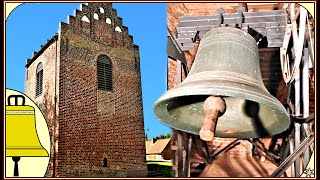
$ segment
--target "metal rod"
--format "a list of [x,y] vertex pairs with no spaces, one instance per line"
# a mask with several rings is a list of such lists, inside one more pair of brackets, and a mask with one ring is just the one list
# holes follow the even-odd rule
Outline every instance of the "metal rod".
[[[166,90],[170,89],[169,88],[169,73],[166,73],[166,80],[165,84],[166,86]],[[169,62],[170,64],[169,60],[170,62],[169,58],[168,58],[166,66],[166,72],[169,72]]]
[[184,169],[184,176],[186,177],[190,177],[190,157],[191,153],[192,141],[191,134],[187,133],[186,149],[186,157]]
[[313,121],[314,121],[314,113],[313,113],[307,117],[305,121],[305,123],[309,123]]
[[220,28],[221,24],[223,24],[223,19],[224,9],[223,8],[220,8],[218,9],[219,19],[218,25]]
[[295,100],[294,98],[295,102],[295,116],[299,117],[301,115],[300,110],[300,97],[301,99],[300,94],[300,71],[297,71],[296,74],[294,84]]
[[[300,100],[301,96],[300,97],[301,92],[300,85],[301,87],[300,69],[300,67],[296,72],[296,74],[294,83],[295,99],[295,116],[299,116],[301,115],[300,111],[301,112],[300,108],[301,106]],[[300,131],[301,125],[298,123],[294,123],[295,130],[294,131],[294,145],[295,149],[299,146],[300,142]],[[295,168],[295,177],[301,176],[300,175],[300,158],[297,158],[294,164]]]
[[182,133],[181,131],[177,131],[178,148],[178,177],[183,177],[184,173],[183,175],[183,146]]
[[[303,117],[306,118],[309,116],[309,80],[309,57],[308,48],[304,48],[304,54],[302,72],[302,93],[303,113]],[[309,148],[308,148],[304,151],[303,156],[303,169],[306,167],[310,158],[310,155]],[[308,131],[309,125],[305,123],[301,126],[304,126],[302,127],[307,135],[310,133]]]
[[238,139],[236,139],[230,143],[222,149],[216,153],[212,156],[211,155],[212,159],[216,159],[214,158],[216,157],[223,152],[229,149],[235,145],[240,139],[236,138]]
[[243,21],[244,17],[243,12],[245,8],[243,7],[239,7],[237,8],[238,18],[239,16],[238,23],[238,27],[242,28],[242,24],[244,20]]
[[183,67],[185,75],[185,77],[187,77],[189,72],[188,67],[186,63],[181,64],[184,65],[181,67]]
[[199,154],[200,155],[204,158],[206,159],[207,163],[209,163],[211,158],[210,155],[208,155],[202,150],[201,145],[199,141],[201,140],[199,139],[194,136],[192,136],[193,140],[195,143],[197,151]]
[[275,162],[276,162],[276,159],[280,158],[276,155],[270,152],[265,148],[260,146],[256,143],[254,142],[250,139],[245,139],[248,141],[257,148],[261,150],[266,153],[266,155],[270,158]]
[[[292,154],[294,149],[294,142],[292,137],[294,132],[294,127],[292,126],[290,126],[288,132],[287,141],[289,142],[287,142],[289,147],[289,151],[291,155]],[[292,102],[290,101],[291,91],[292,83],[289,83],[289,90],[288,90],[289,92],[287,98],[287,103],[288,103]],[[291,166],[291,177],[294,177],[295,175],[294,168],[295,168],[293,163]],[[287,109],[286,109],[288,114],[290,114],[294,112],[293,110],[295,109],[291,108],[288,105]],[[286,158],[288,153],[283,157]],[[283,161],[282,159],[281,162]],[[292,124],[293,126],[293,123]]]
[[[301,96],[300,97],[301,92],[301,88],[300,90],[301,83],[300,68],[298,68],[298,70],[296,72],[294,84],[295,90],[295,116],[300,116],[301,114],[301,108],[300,110],[301,104],[300,102]],[[300,131],[301,125],[298,123],[294,123],[295,130],[294,139],[294,145],[295,149],[299,146],[300,142]],[[297,158],[294,164],[295,164],[295,177],[301,176],[300,175],[300,158]],[[300,67],[299,65],[298,67]]]
[[182,80],[182,74],[181,61],[178,60],[176,61],[177,65],[177,84],[180,84]]
[[302,94],[303,112],[303,117],[306,118],[309,116],[309,81],[309,57],[308,48],[304,48],[304,56],[303,60],[302,75]]
[[289,139],[287,138],[283,138],[282,140],[282,144],[280,148],[281,149],[280,152],[280,162],[283,162],[287,156],[290,150],[290,148]]
[[[294,128],[293,130],[289,136],[289,138],[288,136],[289,142],[290,153],[291,155],[294,151],[294,137],[293,139],[294,133]],[[292,175],[290,176],[295,177],[295,164],[293,163],[291,167],[291,171]]]
[[[297,149],[300,144],[300,136],[301,130],[300,132],[301,125],[299,123],[295,123],[295,140],[294,145],[295,143],[295,149]],[[295,177],[299,177],[300,175],[300,171],[301,165],[300,167],[301,163],[300,165],[301,161],[301,158],[297,158],[295,162]]]
[[204,142],[204,145],[207,156],[210,157],[209,160],[208,164],[209,163],[210,165],[212,162],[212,161],[209,150],[207,142]]
[[290,166],[295,160],[296,159],[302,154],[304,150],[310,146],[314,141],[314,133],[311,134],[305,139],[286,160],[282,163],[280,165],[272,174],[271,177],[280,177]]

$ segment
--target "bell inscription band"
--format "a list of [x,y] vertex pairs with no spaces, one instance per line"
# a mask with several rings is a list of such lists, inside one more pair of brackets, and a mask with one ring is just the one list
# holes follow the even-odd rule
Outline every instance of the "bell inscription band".
[[187,78],[180,84],[169,90],[156,101],[154,105],[154,115],[167,125],[175,129],[198,135],[204,123],[205,115],[203,106],[206,99],[210,96],[220,96],[225,102],[226,110],[218,119],[215,126],[215,137],[249,138],[266,137],[283,132],[289,127],[290,121],[289,116],[284,107],[276,98],[269,93],[263,83],[260,69],[258,49],[256,42],[251,35],[239,29],[230,27],[221,27],[213,29],[205,34],[202,38],[193,65]]
[[[8,98],[8,104],[6,107],[6,157],[11,157],[15,163],[14,170],[14,176],[19,176],[18,166],[18,162],[20,159],[20,157],[47,157],[49,156],[47,151],[41,144],[38,138],[35,122],[35,109],[31,106],[25,106],[25,97],[21,95],[10,95]],[[15,99],[15,105],[11,105],[10,102],[11,98]],[[18,105],[18,100],[20,97],[22,100],[22,105]]]

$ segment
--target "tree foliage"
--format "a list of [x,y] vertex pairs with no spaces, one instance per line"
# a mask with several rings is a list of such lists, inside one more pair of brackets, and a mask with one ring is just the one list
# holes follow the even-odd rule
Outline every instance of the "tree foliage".
[[162,139],[171,138],[171,134],[169,133],[165,134],[167,135],[161,134],[160,135],[155,137],[155,140]]
[[[162,134],[161,134],[153,138],[155,141],[159,139],[162,139],[171,138],[172,135],[169,133],[165,134],[166,135]],[[145,135],[145,140],[149,140],[152,138],[148,138],[147,132]]]

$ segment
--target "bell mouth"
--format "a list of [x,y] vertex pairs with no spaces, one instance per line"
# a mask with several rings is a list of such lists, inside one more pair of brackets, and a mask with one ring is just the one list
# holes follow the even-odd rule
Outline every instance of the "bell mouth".
[[48,157],[49,155],[47,151],[41,146],[40,148],[38,147],[6,147],[6,157]]
[[154,113],[157,118],[166,125],[178,130],[184,131],[193,134],[198,134],[202,126],[205,115],[203,108],[203,104],[207,97],[213,95],[220,96],[225,100],[226,106],[226,111],[218,120],[215,132],[215,137],[238,138],[245,138],[268,137],[282,132],[288,128],[290,124],[289,116],[282,104],[277,99],[271,95],[263,88],[233,82],[223,81],[223,82],[213,80],[204,82],[200,81],[196,83],[182,83],[166,92],[154,105]]

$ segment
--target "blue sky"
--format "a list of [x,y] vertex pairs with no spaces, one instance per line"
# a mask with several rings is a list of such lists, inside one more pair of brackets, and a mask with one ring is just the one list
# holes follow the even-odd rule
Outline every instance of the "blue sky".
[[[152,106],[155,101],[166,91],[166,69],[167,64],[166,47],[167,40],[166,39],[167,34],[166,29],[166,4],[162,3],[114,3],[113,6],[117,11],[119,17],[123,18],[123,24],[129,28],[129,33],[134,37],[134,43],[138,45],[140,50],[141,69],[144,113],[145,129],[149,137],[154,137],[161,134],[171,133],[171,129],[164,125],[154,117]],[[25,3],[16,8],[10,15],[6,22],[6,88],[8,88],[24,92],[24,84],[26,59],[32,57],[33,51],[38,51],[40,46],[45,44],[47,39],[50,39],[58,30],[59,26],[59,22],[67,22],[67,15],[73,15],[74,9],[79,9],[81,3]]]

